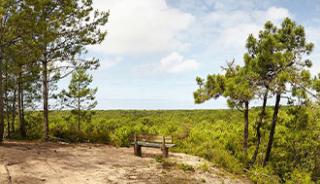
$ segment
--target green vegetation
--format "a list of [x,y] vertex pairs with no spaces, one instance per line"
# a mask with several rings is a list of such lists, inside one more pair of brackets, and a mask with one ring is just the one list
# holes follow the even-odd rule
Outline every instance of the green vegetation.
[[199,167],[199,169],[203,172],[208,172],[210,167],[209,167],[208,163],[204,162],[206,163],[201,164]]
[[195,172],[195,168],[191,165],[185,164],[181,163],[183,164],[178,164],[178,168],[186,172]]
[[[83,124],[81,133],[73,128],[77,124],[73,121],[68,122],[64,117],[70,115],[71,111],[63,111],[50,113],[51,122],[50,127],[51,131],[50,136],[53,140],[60,140],[70,142],[81,142],[104,143],[111,144],[117,146],[129,146],[131,137],[134,133],[168,135],[173,135],[174,141],[177,145],[172,151],[182,152],[202,157],[210,161],[216,165],[235,173],[247,173],[250,178],[258,183],[267,182],[282,182],[301,181],[307,177],[314,181],[319,180],[320,172],[319,162],[320,142],[317,141],[320,135],[320,121],[318,118],[320,114],[320,108],[316,106],[308,107],[296,107],[284,107],[280,110],[279,117],[279,122],[275,136],[275,144],[272,153],[272,159],[268,167],[253,167],[247,172],[245,168],[246,164],[245,156],[243,152],[243,142],[241,138],[243,131],[243,120],[242,113],[236,110],[184,110],[162,111],[95,111],[91,122]],[[26,113],[27,134],[28,138],[33,139],[41,138],[41,112]],[[250,156],[254,153],[256,138],[251,136],[248,141],[248,155]],[[260,109],[251,109],[250,121],[256,119]],[[261,128],[262,135],[268,134],[271,125],[264,124]],[[268,141],[264,135],[261,141],[261,149],[266,149]],[[257,155],[257,163],[262,164],[264,157],[263,151]],[[271,120],[272,108],[267,108],[267,120]],[[250,124],[249,129],[249,134],[253,134],[255,130],[254,124]]]
[[62,107],[72,108],[71,112],[72,116],[66,117],[70,120],[74,119],[77,123],[77,130],[80,131],[81,129],[81,122],[85,122],[90,121],[92,113],[91,109],[97,106],[97,101],[95,101],[95,95],[97,91],[97,88],[92,89],[88,86],[92,83],[93,79],[92,75],[87,74],[85,69],[81,68],[77,68],[73,74],[70,83],[68,87],[68,91],[64,90],[58,95],[61,99]]

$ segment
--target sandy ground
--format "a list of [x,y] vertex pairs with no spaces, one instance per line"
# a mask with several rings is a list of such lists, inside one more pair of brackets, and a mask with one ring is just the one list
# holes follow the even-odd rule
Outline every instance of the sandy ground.
[[[5,142],[0,145],[0,184],[79,184],[123,184],[130,183],[134,184],[141,183],[174,183],[179,184],[188,183],[200,183],[223,184],[251,183],[242,178],[236,177],[212,166],[204,160],[197,157],[179,153],[170,153],[170,158],[162,163],[160,158],[161,151],[157,149],[152,149],[142,148],[143,158],[133,156],[133,148],[117,148],[107,145],[42,143],[20,142]],[[209,165],[208,169],[203,169],[203,165]],[[190,169],[184,169],[183,165]]]

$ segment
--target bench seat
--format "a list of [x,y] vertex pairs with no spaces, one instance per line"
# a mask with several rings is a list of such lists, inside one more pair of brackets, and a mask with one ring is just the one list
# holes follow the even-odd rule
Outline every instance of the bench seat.
[[[147,142],[141,141],[137,141],[137,145],[145,147],[160,148],[162,147],[162,143],[157,143]],[[175,144],[165,144],[165,147],[170,148],[176,146]],[[134,141],[133,143],[130,144],[135,145]]]
[[173,144],[172,137],[173,136],[167,136],[149,135],[134,135],[134,141],[130,144],[134,146],[134,154],[137,156],[142,156],[142,152],[141,148],[144,147],[156,148],[160,148],[163,154],[163,157],[168,157],[169,149],[170,148],[175,146],[175,144]]

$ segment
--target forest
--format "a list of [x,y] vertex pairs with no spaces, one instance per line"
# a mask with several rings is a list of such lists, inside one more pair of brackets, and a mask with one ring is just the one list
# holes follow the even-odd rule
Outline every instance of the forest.
[[[312,62],[309,57],[315,45],[306,38],[305,28],[289,18],[284,19],[280,26],[267,21],[257,36],[249,34],[246,43],[246,51],[243,55],[243,63],[232,60],[226,63],[221,73],[209,74],[206,78],[195,76],[198,88],[193,90],[194,103],[199,104],[219,98],[225,98],[231,109],[206,110],[95,110],[98,101],[94,98],[98,89],[91,86],[94,77],[89,73],[99,68],[99,60],[95,58],[87,59],[87,46],[100,44],[107,36],[107,31],[102,28],[108,23],[109,12],[98,11],[94,9],[91,0],[24,0],[20,1],[2,0],[0,6],[0,141],[20,140],[27,141],[39,140],[45,142],[90,143],[100,143],[112,145],[116,147],[130,147],[133,134],[172,135],[176,146],[171,151],[202,157],[217,166],[235,174],[243,174],[254,183],[320,183],[320,177],[320,75],[311,74]],[[58,83],[66,77],[71,78],[67,89],[59,90]],[[253,106],[254,102],[262,105]]]

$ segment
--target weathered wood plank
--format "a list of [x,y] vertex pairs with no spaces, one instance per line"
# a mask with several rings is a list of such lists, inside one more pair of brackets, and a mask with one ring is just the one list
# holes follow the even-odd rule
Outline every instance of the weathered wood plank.
[[[158,143],[162,143],[163,141],[163,136],[153,135],[137,135],[136,137],[136,141],[151,142]],[[167,143],[171,143],[173,142],[172,137],[173,136],[164,136],[166,144]]]
[[[149,142],[137,141],[137,145],[139,145],[143,147],[147,147],[160,148],[162,147],[162,144],[160,143],[153,143]],[[176,145],[174,144],[165,144],[165,147],[169,147],[167,148],[173,147]]]

